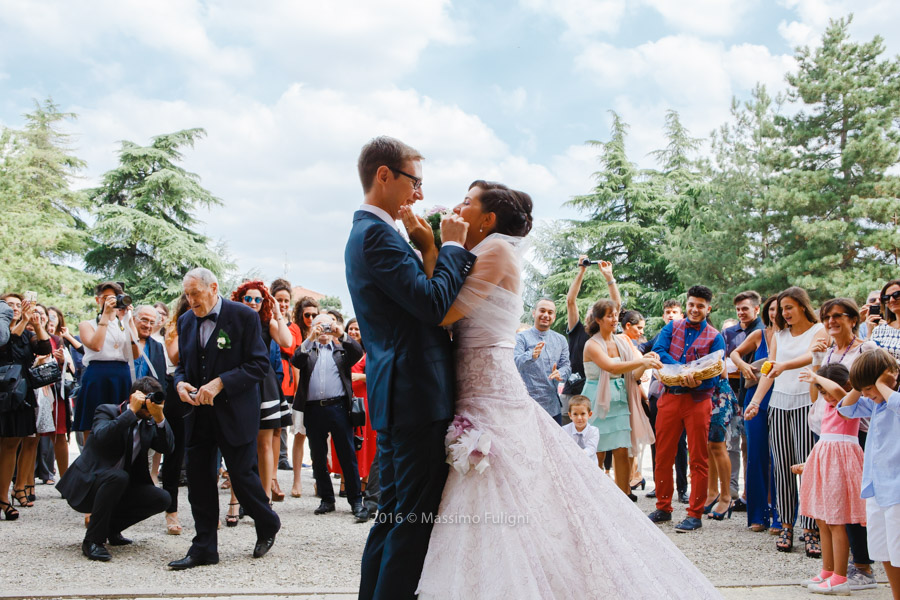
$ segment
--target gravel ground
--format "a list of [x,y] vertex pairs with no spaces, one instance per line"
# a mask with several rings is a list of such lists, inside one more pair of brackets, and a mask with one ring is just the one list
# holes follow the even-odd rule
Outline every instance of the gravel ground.
[[[81,555],[80,546],[84,534],[83,517],[69,508],[53,487],[38,485],[35,508],[20,508],[21,517],[15,522],[0,521],[0,545],[7,550],[0,573],[0,597],[127,593],[132,594],[284,594],[336,598],[358,587],[359,561],[369,527],[353,521],[348,504],[340,499],[337,512],[319,516],[312,515],[319,500],[313,496],[312,470],[303,469],[303,498],[290,498],[275,505],[284,525],[273,548],[265,558],[256,561],[250,557],[256,537],[251,519],[245,517],[236,528],[223,527],[219,532],[220,565],[179,572],[168,571],[166,562],[185,556],[194,530],[184,487],[180,489],[181,522],[186,531],[180,536],[166,535],[163,515],[142,522],[125,532],[134,545],[110,549],[113,559],[110,563],[89,562]],[[796,583],[821,569],[821,561],[806,558],[799,546],[789,554],[775,552],[774,536],[747,531],[745,514],[736,512],[733,519],[720,522],[705,520],[702,531],[676,535],[672,525],[685,516],[685,505],[676,504],[672,522],[660,527],[715,585],[721,586],[725,598],[775,598],[810,597]],[[853,596],[876,599],[892,597],[886,585],[877,590],[857,592]],[[638,490],[638,508],[646,514],[653,510],[654,503]],[[282,490],[290,491],[291,473],[278,472]],[[220,507],[223,519],[230,494],[220,491]],[[881,566],[875,568],[879,582],[886,582]],[[775,584],[783,587],[740,587]],[[652,484],[647,463],[648,490]]]

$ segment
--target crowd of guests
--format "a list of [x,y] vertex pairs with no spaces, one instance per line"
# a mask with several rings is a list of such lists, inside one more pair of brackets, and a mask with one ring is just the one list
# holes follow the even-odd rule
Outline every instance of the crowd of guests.
[[[165,512],[165,532],[174,536],[184,532],[178,516],[178,488],[186,482],[186,423],[193,407],[180,399],[175,379],[184,345],[179,343],[179,318],[195,308],[187,292],[171,304],[132,306],[120,283],[104,281],[96,289],[97,316],[79,323],[75,332],[69,330],[61,310],[38,303],[31,292],[0,295],[0,437],[0,516],[11,522],[39,502],[34,480],[55,484],[73,508],[85,514],[84,554],[94,560],[110,560],[106,545],[129,543],[120,530],[155,513]],[[269,286],[258,280],[242,282],[229,299],[252,309],[260,319],[260,342],[267,354],[267,367],[259,383],[260,415],[255,444],[258,479],[270,507],[286,499],[275,474],[279,466],[294,471],[290,497],[302,497],[301,470],[304,465],[304,444],[309,443],[319,515],[336,510],[331,477],[341,477],[340,495],[348,499],[355,522],[363,523],[374,517],[378,490],[374,432],[367,418],[365,426],[354,427],[348,417],[351,398],[366,398],[365,351],[355,318],[345,327],[340,311],[321,309],[313,297],[292,298],[291,282],[278,278]],[[232,488],[223,524],[234,526],[245,515],[229,473],[228,458],[217,456],[222,488]],[[154,432],[159,427],[159,436],[150,435],[145,445],[109,444],[127,427]],[[156,501],[125,516],[110,495],[118,500],[128,493]],[[69,476],[69,441],[74,434],[81,450]],[[145,456],[147,478],[133,468],[137,456]],[[287,456],[288,430],[293,432],[292,467]],[[158,486],[165,496],[149,493],[137,484]],[[226,347],[221,335],[209,343]],[[127,472],[127,486],[116,478]]]
[[[515,361],[530,394],[632,499],[647,485],[640,469],[644,450],[651,449],[656,508],[648,517],[657,524],[671,520],[673,498],[687,505],[687,517],[674,527],[680,533],[700,530],[704,519],[721,521],[745,511],[748,531],[772,533],[776,551],[790,552],[798,540],[807,556],[822,560],[822,570],[805,582],[812,592],[840,593],[876,587],[871,564],[882,561],[897,598],[900,557],[900,414],[897,378],[900,355],[900,279],[870,293],[862,309],[851,298],[834,298],[815,308],[803,288],[791,287],[765,299],[749,289],[732,298],[736,316],[718,330],[708,321],[714,294],[701,284],[687,290],[685,302],[672,299],[663,304],[662,328],[647,340],[644,315],[624,308],[611,263],[597,263],[610,294],[593,302],[582,319],[576,303],[590,261],[583,257],[566,299],[566,337],[553,331],[557,304],[544,298],[532,308],[533,325],[523,325],[516,337]],[[175,536],[183,532],[178,516],[178,487],[185,482],[186,421],[193,409],[176,382],[180,364],[179,319],[196,306],[187,290],[175,303],[133,307],[120,284],[106,281],[96,288],[97,316],[80,322],[74,335],[60,310],[40,304],[32,293],[0,295],[0,365],[4,388],[0,400],[0,514],[10,522],[38,501],[35,482],[55,483],[74,509],[85,513],[84,555],[99,561],[112,558],[104,546],[128,543],[121,530],[140,519],[164,511],[166,532]],[[270,507],[286,499],[275,474],[280,465],[293,470],[290,497],[300,497],[305,442],[309,444],[319,515],[337,510],[332,475],[341,476],[339,495],[348,500],[354,520],[361,523],[374,516],[378,489],[375,433],[369,423],[355,428],[350,421],[350,399],[366,397],[365,351],[358,324],[306,297],[293,301],[290,282],[278,278],[269,286],[258,280],[244,282],[230,295],[231,301],[249,307],[259,318],[259,343],[268,357],[258,384],[260,411],[255,444],[259,484]],[[682,365],[713,355],[725,358],[721,374],[702,378],[684,370],[675,384],[663,385],[659,374],[666,365]],[[224,525],[235,526],[245,512],[221,454],[216,458],[230,494]],[[199,349],[230,346],[228,335],[211,336],[217,309],[196,320],[209,328]],[[69,437],[75,433],[83,449],[69,476]],[[142,508],[129,501],[129,513],[109,499],[132,493],[146,500]],[[109,439],[121,439],[122,431],[134,432],[134,441],[111,455]],[[292,432],[292,468],[287,459],[288,430]]]
[[[673,299],[665,302],[661,328],[649,341],[644,334],[645,319],[638,310],[625,310],[610,263],[596,263],[609,288],[609,297],[596,300],[581,319],[576,303],[590,261],[583,255],[566,299],[567,337],[550,330],[556,319],[554,301],[542,298],[533,308],[533,326],[522,325],[517,336],[516,363],[531,396],[559,422],[585,452],[596,455],[598,464],[634,502],[636,489],[647,484],[640,470],[644,449],[651,447],[655,487],[646,494],[657,502],[648,518],[659,524],[672,519],[674,497],[687,506],[687,517],[674,526],[679,533],[701,530],[704,520],[722,521],[744,511],[749,531],[773,534],[775,551],[790,553],[798,540],[806,556],[822,560],[822,569],[803,583],[811,593],[836,594],[877,587],[871,564],[882,561],[895,598],[900,598],[900,443],[900,393],[896,392],[900,357],[900,279],[870,293],[862,309],[852,298],[833,298],[815,309],[806,290],[794,286],[767,298],[750,289],[732,298],[736,318],[724,321],[720,332],[709,322],[714,293],[702,284],[688,288],[685,302]],[[663,386],[659,373],[707,357],[720,358],[720,375],[682,368]]]

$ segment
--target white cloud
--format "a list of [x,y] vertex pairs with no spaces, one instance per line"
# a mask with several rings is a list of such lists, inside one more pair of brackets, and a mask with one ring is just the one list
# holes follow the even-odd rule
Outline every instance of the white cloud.
[[648,5],[660,13],[666,23],[682,32],[690,32],[721,37],[730,35],[737,29],[746,13],[755,8],[758,2],[745,0],[680,0],[676,2],[669,0],[642,0]]
[[531,10],[543,13],[548,13],[563,21],[567,27],[569,32],[577,36],[588,36],[601,33],[610,34],[618,31],[625,13],[627,4],[625,0],[521,0],[521,4]]
[[604,43],[589,43],[575,61],[577,70],[592,74],[600,87],[617,91],[613,107],[631,127],[629,145],[634,148],[636,161],[643,166],[652,166],[652,160],[646,154],[665,145],[662,129],[666,110],[678,110],[683,123],[695,137],[703,138],[728,119],[731,97],[744,94],[758,82],[765,83],[772,95],[784,87],[784,73],[793,66],[793,60],[788,55],[774,55],[764,46],[748,44],[727,46],[720,42],[705,41],[693,36],[683,34],[665,37],[630,48],[620,48]]
[[185,149],[185,167],[201,176],[203,185],[225,201],[225,206],[202,216],[208,236],[225,239],[242,272],[259,268],[267,278],[281,275],[287,252],[292,283],[347,298],[343,272],[343,246],[351,224],[351,214],[363,200],[355,164],[360,146],[376,134],[393,134],[424,153],[425,199],[422,206],[458,204],[471,180],[480,178],[499,180],[533,194],[537,217],[555,217],[558,205],[572,194],[582,192],[590,171],[582,178],[571,175],[576,169],[570,165],[562,179],[553,171],[565,163],[562,159],[543,165],[516,154],[477,116],[408,89],[389,88],[358,94],[294,84],[269,105],[244,96],[232,95],[203,105],[195,102],[153,100],[122,91],[101,99],[89,107],[65,107],[81,115],[72,128],[79,133],[79,155],[87,159],[91,169],[87,186],[116,164],[117,140],[126,139],[145,145],[152,135],[202,125],[209,134],[192,149]]

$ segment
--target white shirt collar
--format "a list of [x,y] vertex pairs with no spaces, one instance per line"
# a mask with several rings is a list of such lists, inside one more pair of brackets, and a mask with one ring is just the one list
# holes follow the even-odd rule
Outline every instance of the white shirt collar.
[[393,228],[398,229],[396,222],[386,211],[379,207],[367,204],[362,204],[359,209],[371,213],[380,218]]

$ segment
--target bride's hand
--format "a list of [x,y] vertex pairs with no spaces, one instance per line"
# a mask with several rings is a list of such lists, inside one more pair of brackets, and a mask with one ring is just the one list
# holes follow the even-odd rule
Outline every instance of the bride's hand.
[[456,214],[452,214],[443,218],[441,222],[441,233],[443,242],[455,242],[464,246],[467,237],[468,223]]
[[410,239],[417,248],[424,253],[434,248],[435,244],[433,231],[429,223],[422,217],[414,214],[411,206],[401,206],[399,212],[401,219]]

